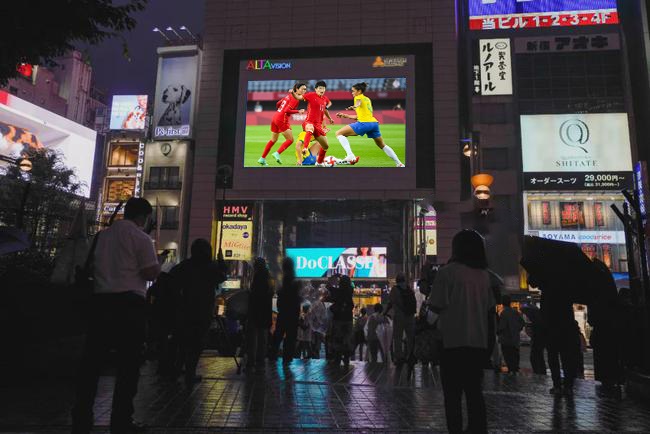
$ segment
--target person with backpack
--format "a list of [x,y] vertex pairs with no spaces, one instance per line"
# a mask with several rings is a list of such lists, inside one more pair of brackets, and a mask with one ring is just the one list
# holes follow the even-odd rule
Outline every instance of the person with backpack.
[[216,287],[227,279],[225,261],[220,253],[218,262],[213,261],[212,246],[208,240],[200,238],[193,241],[191,248],[191,257],[176,265],[169,273],[173,280],[173,284],[181,294],[179,306],[179,343],[181,352],[179,365],[184,365],[185,382],[188,387],[201,380],[201,377],[196,375],[196,368],[211,324],[214,318]]
[[393,310],[393,349],[396,365],[400,366],[411,359],[415,341],[415,317],[417,304],[414,291],[409,286],[406,278],[403,273],[399,273],[396,277],[396,284],[391,290],[389,297],[389,303],[385,314]]
[[503,295],[501,299],[503,307],[501,314],[498,321],[497,331],[502,352],[508,368],[508,373],[513,374],[519,372],[520,358],[520,333],[526,324],[520,313],[511,307],[512,301],[510,295]]

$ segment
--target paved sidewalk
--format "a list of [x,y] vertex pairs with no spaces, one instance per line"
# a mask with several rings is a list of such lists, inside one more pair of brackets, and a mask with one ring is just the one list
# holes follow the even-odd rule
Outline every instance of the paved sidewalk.
[[[264,375],[238,375],[232,358],[222,358],[207,354],[200,361],[200,372],[204,377],[202,382],[189,389],[180,382],[164,382],[155,377],[153,364],[145,364],[136,405],[136,417],[151,425],[150,433],[226,432],[445,432],[443,397],[437,372],[417,366],[411,379],[405,373],[377,364],[354,362],[348,370],[327,366],[323,360],[295,361],[285,368],[281,363],[270,363]],[[579,380],[574,399],[554,398],[549,394],[550,378],[524,372],[515,376],[486,371],[485,390],[490,432],[556,432],[579,431],[602,432],[650,432],[650,406],[626,397],[613,397],[600,394],[592,380]],[[68,432],[70,423],[69,412],[73,397],[70,378],[51,378],[40,380],[27,380],[17,385],[0,387],[0,432]],[[110,416],[111,376],[101,378],[95,409],[97,432],[106,432]]]

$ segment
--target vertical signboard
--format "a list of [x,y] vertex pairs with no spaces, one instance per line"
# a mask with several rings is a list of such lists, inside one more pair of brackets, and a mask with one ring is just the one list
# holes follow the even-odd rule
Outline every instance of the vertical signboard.
[[144,169],[145,143],[140,142],[138,146],[138,156],[136,168],[136,175],[134,192],[133,197],[141,197],[142,193],[142,184]]
[[199,56],[195,48],[193,53],[185,53],[166,56],[162,55],[159,59],[153,122],[153,134],[155,139],[192,138],[192,134],[195,100],[197,96],[197,77],[199,65]]
[[482,39],[479,41],[480,79],[480,94],[487,96],[494,95],[512,95],[513,91],[512,78],[511,49],[510,39]]
[[421,249],[424,245],[424,252],[426,256],[437,256],[437,225],[436,212],[433,207],[422,208],[417,204],[414,226],[414,254],[418,256],[421,252]]
[[[227,202],[223,205],[222,216],[222,221],[217,222],[215,229],[216,242],[217,250],[219,245],[220,236],[222,237],[221,246],[225,260],[250,260],[252,256],[253,228],[253,204],[248,202]],[[218,255],[218,250],[214,253]]]

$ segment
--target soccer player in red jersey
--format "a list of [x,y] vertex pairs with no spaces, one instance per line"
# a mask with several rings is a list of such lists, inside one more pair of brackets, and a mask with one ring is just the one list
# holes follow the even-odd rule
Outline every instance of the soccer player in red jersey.
[[317,161],[318,166],[322,164],[329,146],[327,141],[326,134],[329,130],[323,126],[323,119],[326,115],[332,125],[334,122],[327,109],[332,105],[331,101],[324,94],[326,90],[326,83],[323,81],[318,81],[315,86],[315,92],[311,92],[307,93],[302,96],[308,105],[307,112],[307,117],[305,121],[302,125],[303,129],[306,133],[303,147],[308,147],[311,140],[312,135],[321,146]]
[[285,140],[278,150],[272,154],[278,164],[282,164],[280,154],[292,144],[294,140],[292,130],[289,121],[289,115],[297,113],[304,113],[304,109],[297,110],[298,105],[307,88],[306,84],[302,83],[296,83],[290,93],[276,104],[277,108],[270,127],[272,132],[272,137],[266,145],[261,157],[257,162],[263,166],[268,166],[266,158],[271,149],[278,139],[280,133],[284,136]]

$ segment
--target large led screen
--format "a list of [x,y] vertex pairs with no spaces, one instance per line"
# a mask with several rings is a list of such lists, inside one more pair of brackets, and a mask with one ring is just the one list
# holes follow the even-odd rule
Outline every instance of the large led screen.
[[148,95],[114,95],[112,101],[110,120],[110,130],[144,130],[147,113]]
[[96,132],[81,125],[0,90],[0,154],[16,158],[26,151],[45,148],[54,150],[61,154],[64,166],[72,170],[82,185],[79,195],[89,196],[93,172],[93,165],[96,141]]
[[617,0],[469,0],[470,30],[520,29],[552,27],[564,27],[618,24]]
[[[403,167],[406,160],[406,93],[407,81],[405,77],[365,78],[337,78],[303,81],[297,80],[288,92],[272,92],[277,101],[272,100],[263,105],[256,97],[268,83],[261,81],[249,81],[247,96],[254,101],[246,114],[244,167],[314,167],[321,163],[328,167]],[[321,152],[324,144],[329,147],[326,152]],[[312,133],[306,143],[308,130]],[[388,91],[392,94],[387,104]],[[326,87],[316,85],[325,82]],[[319,153],[324,154],[320,162]],[[298,87],[294,93],[293,87]]]
[[286,248],[286,256],[292,258],[295,265],[296,277],[303,278],[320,278],[339,274],[348,276],[352,278],[387,278],[387,247],[330,247],[328,248]]
[[372,57],[286,60],[282,61],[252,60],[241,65],[245,72],[240,83],[243,110],[239,127],[242,167],[271,171],[278,168],[289,168],[301,170],[313,170],[318,167],[330,168],[335,172],[365,168],[388,168],[396,170],[412,167],[415,162],[409,158],[409,142],[412,131],[411,85],[409,56],[376,56]]

